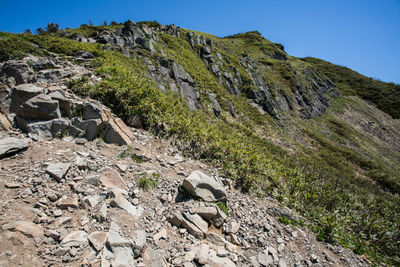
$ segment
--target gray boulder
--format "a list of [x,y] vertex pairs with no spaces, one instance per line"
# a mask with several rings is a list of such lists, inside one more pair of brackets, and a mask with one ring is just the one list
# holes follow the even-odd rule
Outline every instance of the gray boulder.
[[16,112],[20,105],[32,98],[43,93],[44,89],[40,87],[38,87],[32,84],[21,84],[11,89],[11,91],[9,97],[11,100],[9,111],[14,113]]
[[0,139],[0,158],[2,158],[16,153],[27,148],[28,146],[27,141],[23,139],[19,139],[10,137],[8,137]]
[[85,120],[98,119],[102,119],[102,110],[96,105],[92,103],[86,103],[83,109],[83,117]]
[[58,69],[52,69],[48,70],[42,70],[37,73],[36,73],[35,77],[38,82],[56,82],[60,80],[63,76],[63,74],[62,70]]
[[200,171],[196,170],[191,173],[189,177],[184,180],[182,185],[184,189],[192,195],[200,198],[207,202],[226,201],[227,197],[224,187],[212,178],[208,176]]
[[16,121],[17,127],[24,131],[28,133],[30,137],[36,140],[42,141],[43,140],[50,139],[67,135],[75,137],[82,135],[83,133],[81,130],[72,125],[69,120],[61,118],[46,121],[31,119],[27,119],[17,116]]
[[88,42],[88,39],[82,35],[80,34],[76,34],[76,33],[72,35],[69,38],[76,41],[81,42]]
[[172,62],[172,69],[174,77],[177,81],[179,78],[180,80],[188,82],[192,84],[194,83],[194,81],[191,76],[187,73],[181,65],[175,62]]
[[30,99],[26,102],[19,106],[16,112],[16,114],[24,118],[33,119],[43,119],[47,120],[61,117],[59,106],[59,102],[57,100],[53,100],[50,96],[42,94],[34,97]]
[[91,53],[86,51],[80,51],[76,53],[75,56],[80,57],[86,59],[91,59],[96,57]]
[[67,99],[65,97],[61,92],[57,91],[51,93],[47,96],[50,96],[53,100],[57,100],[59,102],[59,106],[61,114],[65,116],[70,116],[71,114],[71,102]]
[[106,244],[110,248],[114,255],[112,262],[112,266],[135,266],[134,261],[134,252],[131,247],[133,246],[132,241],[120,234],[122,233],[121,228],[116,223],[112,221],[110,227]]
[[83,121],[78,118],[73,118],[71,121],[72,125],[73,125],[78,128],[85,132],[85,136],[87,140],[91,141],[95,139],[98,135],[100,130],[99,125],[101,124],[101,120],[100,119],[96,119],[84,120]]
[[131,144],[134,137],[131,131],[120,118],[115,120],[110,120],[105,122],[100,125],[101,131],[101,135],[105,142],[108,143],[116,144],[121,145],[129,145]]
[[187,100],[188,104],[188,105],[191,110],[195,110],[201,107],[200,104],[200,97],[199,93],[196,88],[190,85],[190,84],[186,82],[182,82],[180,83],[181,95]]
[[218,102],[216,98],[216,95],[214,94],[210,94],[209,97],[210,100],[213,108],[214,113],[218,118],[219,116],[220,115],[222,110],[221,111],[221,107]]
[[33,72],[30,66],[26,63],[18,61],[10,60],[4,64],[0,70],[0,77],[2,80],[6,80],[11,77],[15,80],[15,85],[23,84],[29,82],[30,82],[31,76]]
[[46,170],[46,174],[47,173],[59,182],[64,178],[69,169],[71,165],[72,164],[66,163],[53,163],[55,164],[50,164]]

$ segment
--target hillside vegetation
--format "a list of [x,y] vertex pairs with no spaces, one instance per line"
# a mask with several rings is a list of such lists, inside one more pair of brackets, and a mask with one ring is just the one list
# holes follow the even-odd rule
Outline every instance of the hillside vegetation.
[[375,104],[380,109],[389,114],[396,119],[400,119],[400,85],[392,83],[387,83],[370,78],[360,74],[346,67],[336,65],[320,59],[308,57],[301,59],[311,64],[320,70],[334,81],[344,95],[355,95],[359,96],[363,99],[368,100]]
[[[399,118],[399,86],[372,80],[345,68],[312,58],[300,59],[287,55],[280,44],[271,43],[257,32],[252,32],[220,38],[204,33],[195,33],[211,40],[213,59],[221,58],[219,66],[220,73],[228,73],[218,76],[212,73],[211,68],[201,57],[202,45],[197,44],[191,45],[188,39],[189,30],[181,29],[179,36],[160,31],[158,24],[147,23],[157,34],[153,52],[139,47],[130,50],[131,57],[124,56],[119,49],[104,49],[107,44],[77,42],[67,37],[75,32],[87,37],[95,36],[101,28],[94,26],[85,26],[65,32],[40,35],[0,33],[0,61],[22,57],[27,54],[44,55],[55,53],[65,55],[65,60],[83,50],[93,53],[96,57],[91,66],[104,78],[98,85],[88,84],[85,79],[68,83],[69,87],[77,93],[90,96],[100,100],[123,118],[127,119],[133,115],[139,116],[145,128],[160,136],[174,140],[187,155],[209,162],[220,168],[222,175],[236,180],[238,186],[254,194],[272,196],[305,217],[310,228],[317,233],[320,240],[333,243],[338,242],[352,249],[359,254],[366,254],[377,263],[400,264],[400,145],[400,123],[361,99],[369,100],[394,118]],[[193,79],[195,88],[199,91],[201,107],[193,110],[188,107],[186,99],[172,89],[167,82],[163,84],[166,90],[159,90],[160,83],[151,78],[147,66],[149,60],[156,67],[164,58],[180,64]],[[242,79],[237,86],[241,94],[230,93],[225,84],[229,72]],[[221,113],[215,117],[212,101],[208,97],[211,92],[221,107]],[[119,27],[115,26],[105,26],[110,31]],[[263,92],[261,88],[269,88]]]

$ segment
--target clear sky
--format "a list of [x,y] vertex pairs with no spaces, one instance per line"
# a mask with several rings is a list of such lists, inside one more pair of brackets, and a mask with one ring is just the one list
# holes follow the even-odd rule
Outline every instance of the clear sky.
[[365,75],[385,81],[400,83],[400,0],[263,0],[192,0],[143,0],[139,1],[117,0],[112,1],[100,0],[93,1],[81,0],[57,1],[0,0],[0,31],[21,32],[28,28],[34,30],[51,22],[57,22],[62,27],[76,27],[91,20],[95,24],[102,24],[105,20],[109,22],[113,20],[120,22],[130,19],[134,21],[155,20],[163,24],[171,24],[220,36],[253,30],[257,30],[270,41],[282,43],[289,54],[300,57],[311,56],[321,58],[337,64],[349,67]]

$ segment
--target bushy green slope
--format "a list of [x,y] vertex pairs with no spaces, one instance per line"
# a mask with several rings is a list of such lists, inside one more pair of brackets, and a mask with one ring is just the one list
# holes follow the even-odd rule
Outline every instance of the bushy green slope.
[[336,65],[320,59],[308,57],[301,59],[311,64],[320,70],[334,81],[344,95],[357,95],[366,100],[373,102],[380,109],[391,115],[393,118],[400,119],[400,85],[392,83],[387,83],[370,78],[360,74],[346,67]]
[[[34,35],[0,34],[0,53],[2,60],[21,56],[26,53],[45,55],[51,52],[65,55],[66,61],[78,51],[85,50],[94,53],[97,57],[91,64],[104,79],[96,86],[86,84],[84,80],[67,84],[77,93],[89,95],[102,101],[123,118],[135,113],[141,116],[146,128],[161,136],[173,139],[185,153],[213,164],[222,169],[222,174],[236,179],[243,188],[260,195],[268,194],[294,209],[309,219],[310,226],[321,240],[341,243],[361,254],[366,253],[377,261],[392,263],[399,262],[400,248],[400,225],[399,170],[393,167],[399,164],[400,150],[383,140],[356,127],[357,123],[349,119],[355,116],[367,120],[373,120],[375,115],[367,112],[369,107],[358,98],[340,97],[332,99],[334,105],[321,116],[310,120],[303,120],[294,110],[286,113],[285,128],[280,128],[269,114],[262,115],[253,107],[248,104],[245,94],[238,96],[229,94],[199,57],[198,51],[190,46],[184,36],[187,30],[182,29],[182,38],[161,33],[156,48],[162,50],[168,58],[180,63],[193,78],[202,96],[210,92],[216,94],[223,110],[219,119],[210,110],[207,98],[203,97],[203,109],[191,111],[180,96],[170,91],[163,93],[149,77],[143,59],[128,58],[117,51],[104,51],[101,44],[80,43],[55,35],[38,36]],[[297,85],[308,86],[305,75],[311,72],[319,73],[309,64],[296,58],[288,56],[278,44],[273,44],[254,32],[221,39],[204,33],[215,43],[213,54],[218,52],[231,62],[223,67],[228,70],[234,67],[240,72],[244,82],[243,91],[253,86],[250,77],[240,63],[240,57],[244,52],[251,56],[274,95],[283,92],[290,98],[294,98],[293,93]],[[140,49],[131,52],[156,62],[161,55]],[[238,115],[232,118],[224,101],[232,101]],[[95,28],[86,28],[73,30],[84,35],[93,34]],[[396,134],[397,126],[390,133]],[[377,127],[387,126],[379,123]]]

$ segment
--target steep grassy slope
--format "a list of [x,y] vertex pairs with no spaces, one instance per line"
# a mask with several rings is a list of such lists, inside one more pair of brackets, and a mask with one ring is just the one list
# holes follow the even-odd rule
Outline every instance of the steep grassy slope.
[[[146,128],[162,136],[175,140],[188,155],[210,162],[221,168],[221,173],[234,179],[245,189],[261,195],[270,195],[296,210],[310,220],[310,227],[317,232],[320,239],[330,242],[339,242],[362,254],[367,253],[378,262],[399,263],[400,247],[400,170],[399,123],[357,97],[328,97],[333,105],[321,115],[306,120],[302,112],[304,108],[295,101],[301,90],[303,98],[313,104],[313,81],[324,83],[329,80],[320,72],[326,72],[318,66],[314,67],[303,60],[288,56],[280,45],[269,42],[256,32],[236,35],[221,39],[207,34],[201,34],[213,41],[212,55],[217,59],[219,53],[225,62],[219,67],[225,72],[238,71],[242,80],[240,95],[230,94],[199,56],[200,46],[191,46],[186,38],[188,30],[180,29],[180,37],[160,32],[153,53],[140,48],[130,50],[132,57],[127,57],[118,51],[103,50],[103,45],[96,43],[80,43],[63,37],[59,34],[42,36],[9,34],[0,34],[0,55],[2,60],[20,57],[27,53],[47,56],[51,52],[65,55],[66,61],[77,52],[85,50],[97,55],[91,66],[104,78],[99,85],[89,85],[84,80],[67,83],[72,90],[101,100],[125,119],[133,114],[140,115]],[[145,58],[156,64],[163,57],[182,65],[194,80],[201,97],[202,108],[192,111],[180,95],[170,90],[163,92],[150,77],[146,65]],[[294,107],[284,109],[273,103],[280,122],[284,122],[280,127],[272,112],[264,114],[248,101],[248,93],[258,90],[252,74],[243,62],[250,59],[252,66],[265,81],[274,100],[285,98]],[[207,96],[210,92],[215,95],[222,108],[221,116],[216,117]],[[73,31],[88,36],[95,33],[97,28],[84,27]],[[236,115],[232,117],[226,100],[234,105]],[[343,94],[347,95],[344,85],[337,83]]]
[[311,64],[322,71],[322,72],[330,77],[337,85],[344,95],[357,95],[366,100],[373,102],[380,109],[391,115],[393,118],[400,119],[400,86],[393,83],[385,83],[362,75],[346,67],[336,65],[320,59],[308,57],[301,59]]

